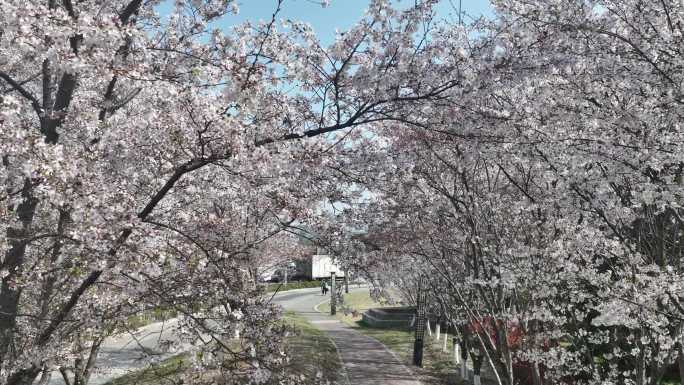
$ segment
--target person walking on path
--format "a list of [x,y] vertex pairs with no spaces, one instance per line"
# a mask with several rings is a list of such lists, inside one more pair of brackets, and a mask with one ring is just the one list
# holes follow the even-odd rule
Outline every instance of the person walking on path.
[[323,296],[325,296],[327,294],[328,288],[327,290],[327,285],[325,280],[321,280],[321,291]]

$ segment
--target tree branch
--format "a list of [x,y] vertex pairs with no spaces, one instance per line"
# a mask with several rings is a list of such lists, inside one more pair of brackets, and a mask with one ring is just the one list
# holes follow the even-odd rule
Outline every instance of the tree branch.
[[39,117],[40,118],[42,114],[42,108],[37,98],[33,95],[27,90],[19,83],[14,80],[14,79],[4,72],[0,72],[0,77],[8,83],[12,88],[20,93],[24,98],[28,99],[31,103],[33,108]]
[[[71,295],[69,299],[62,307],[58,313],[46,328],[39,336],[36,343],[39,346],[45,345],[50,339],[52,335],[76,305],[86,290],[95,284],[104,271],[103,269],[93,271],[84,279],[76,290]],[[209,158],[205,159],[197,159],[188,162],[176,169],[176,170],[159,191],[153,196],[145,207],[137,216],[143,221],[152,212],[157,205],[168,193],[179,179],[185,174],[198,169],[218,159],[219,158]],[[116,255],[121,245],[123,245],[132,232],[132,228],[126,228],[121,233],[107,254],[111,259]]]

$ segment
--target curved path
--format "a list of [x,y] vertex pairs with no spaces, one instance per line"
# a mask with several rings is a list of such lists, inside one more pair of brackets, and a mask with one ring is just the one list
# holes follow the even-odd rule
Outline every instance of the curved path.
[[[328,334],[336,345],[346,373],[347,381],[350,385],[421,385],[408,367],[404,365],[382,344],[373,338],[362,334],[346,325],[333,317],[317,312],[313,307],[325,301],[326,297],[322,296],[319,289],[303,289],[301,290],[285,292],[275,296],[274,302],[280,304],[287,310],[291,310],[306,318],[314,325]],[[368,290],[367,288],[351,290]]]

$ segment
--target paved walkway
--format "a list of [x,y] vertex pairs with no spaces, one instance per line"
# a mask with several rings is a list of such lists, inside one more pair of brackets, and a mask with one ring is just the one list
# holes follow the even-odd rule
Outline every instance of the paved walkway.
[[421,385],[409,368],[402,363],[378,341],[360,333],[332,317],[318,312],[312,308],[325,300],[318,290],[303,290],[295,292],[286,292],[277,296],[274,301],[282,305],[285,309],[294,311],[307,319],[318,328],[324,331],[329,335],[336,345],[345,369],[348,385]]

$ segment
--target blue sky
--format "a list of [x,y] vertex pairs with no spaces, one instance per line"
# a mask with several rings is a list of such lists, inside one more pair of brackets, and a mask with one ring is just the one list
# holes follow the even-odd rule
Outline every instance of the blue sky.
[[[336,28],[342,30],[347,29],[363,16],[364,11],[368,4],[368,0],[331,0],[329,7],[323,8],[318,0],[286,0],[280,18],[289,18],[311,23],[320,39],[325,43],[333,41]],[[241,21],[247,19],[255,20],[262,19],[266,20],[270,18],[274,9],[275,1],[271,0],[240,0],[240,14],[236,17],[228,18],[227,23],[237,18]],[[467,14],[476,17],[481,15],[492,16],[492,11],[488,0],[462,0],[462,10]],[[459,0],[442,0],[438,10],[440,17],[457,19],[457,12],[453,10],[459,6]],[[399,3],[412,4],[413,0],[404,0]]]
[[[320,0],[286,0],[280,15],[281,19],[292,19],[310,23],[321,40],[323,44],[330,44],[334,39],[336,29],[345,30],[361,18],[369,0],[330,0],[330,5],[325,8],[320,5]],[[237,0],[240,7],[240,15],[226,17],[221,23],[227,26],[232,25],[248,20],[270,20],[276,4],[276,0]],[[462,11],[468,15],[463,21],[468,21],[470,17],[478,17],[482,15],[490,17],[494,14],[488,0],[462,0]],[[439,17],[457,21],[458,17],[456,9],[459,5],[459,0],[442,0],[438,8]],[[394,1],[394,3],[409,5],[415,0]]]

